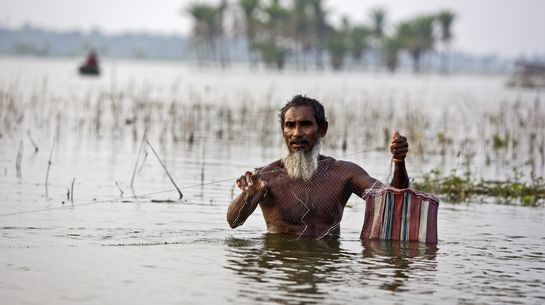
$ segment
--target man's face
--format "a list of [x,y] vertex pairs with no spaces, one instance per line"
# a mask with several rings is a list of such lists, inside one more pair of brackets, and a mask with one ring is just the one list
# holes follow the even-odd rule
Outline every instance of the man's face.
[[299,151],[308,152],[312,150],[321,137],[325,136],[325,132],[327,128],[321,128],[319,127],[313,114],[313,109],[309,106],[298,106],[296,107],[292,107],[287,110],[284,117],[283,128],[283,133],[286,144],[290,152],[294,152]]

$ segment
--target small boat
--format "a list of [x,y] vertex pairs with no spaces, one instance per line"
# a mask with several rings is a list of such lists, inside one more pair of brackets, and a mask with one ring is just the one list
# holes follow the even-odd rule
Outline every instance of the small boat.
[[515,72],[507,83],[507,86],[512,87],[537,88],[545,88],[545,63],[541,62],[536,62],[518,61],[515,63],[516,67]]
[[83,75],[100,75],[100,69],[97,67],[95,67],[83,65],[79,67],[79,73]]
[[88,55],[84,64],[79,67],[79,73],[82,75],[100,75],[100,70],[98,62],[98,58],[95,52],[91,51]]

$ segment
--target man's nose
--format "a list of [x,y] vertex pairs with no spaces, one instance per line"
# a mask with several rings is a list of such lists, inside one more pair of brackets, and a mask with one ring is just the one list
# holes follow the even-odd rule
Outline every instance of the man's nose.
[[295,137],[299,137],[303,136],[303,130],[300,125],[296,125],[294,129],[293,136]]

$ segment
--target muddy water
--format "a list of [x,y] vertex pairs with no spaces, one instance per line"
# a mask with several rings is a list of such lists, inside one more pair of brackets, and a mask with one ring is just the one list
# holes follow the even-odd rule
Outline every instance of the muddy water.
[[[453,304],[513,303],[538,304],[545,302],[545,239],[542,228],[545,223],[544,209],[495,204],[459,204],[441,203],[438,222],[439,242],[437,246],[414,243],[362,242],[358,239],[363,220],[363,202],[352,197],[343,217],[341,240],[289,240],[267,235],[261,214],[258,209],[242,227],[231,231],[225,220],[226,205],[237,194],[233,179],[247,169],[270,162],[282,154],[276,143],[267,147],[256,143],[221,145],[210,139],[195,143],[161,143],[158,138],[149,138],[185,195],[181,201],[155,157],[150,153],[137,171],[132,191],[129,185],[140,143],[128,137],[79,137],[68,130],[55,142],[46,195],[45,179],[52,142],[48,131],[30,130],[40,150],[35,153],[24,129],[17,133],[5,134],[0,139],[0,297],[3,304],[127,304],[141,303],[172,304],[309,304],[384,303],[433,304],[441,302]],[[96,80],[81,79],[73,74],[71,61],[28,60],[18,63],[3,58],[1,65],[15,73],[2,73],[2,81],[9,83],[19,74],[19,86],[39,86],[47,74],[49,90],[66,97],[77,91],[112,85],[111,74]],[[243,80],[249,76],[247,72],[234,70],[227,81],[238,90],[251,94],[275,84],[274,94],[285,98],[299,86],[323,95],[341,88],[355,88],[361,76],[344,79],[334,75],[322,75],[318,81],[301,75],[289,76],[291,83],[284,80],[285,76],[259,72],[256,85],[246,91]],[[173,78],[192,79],[200,86],[216,87],[219,95],[229,90],[224,80],[226,72],[189,72],[194,68],[158,63],[119,63],[111,68],[120,83],[133,76],[135,84],[144,80],[135,76],[143,69],[156,77],[146,77],[158,87],[168,87]],[[496,94],[502,78],[473,79],[461,77],[450,87],[445,82],[399,76],[397,85],[390,80],[370,82],[368,92],[380,92],[380,86],[404,87],[406,81],[425,89],[429,81],[457,92],[476,87],[475,81],[481,84],[483,93]],[[380,180],[388,175],[388,156],[383,152],[371,152],[342,157],[360,164]],[[21,175],[17,176],[15,165],[21,139],[23,143]],[[332,150],[324,153],[341,158],[344,152]]]

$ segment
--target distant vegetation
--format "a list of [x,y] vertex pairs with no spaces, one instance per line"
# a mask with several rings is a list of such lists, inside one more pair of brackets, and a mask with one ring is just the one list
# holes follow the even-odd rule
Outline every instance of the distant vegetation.
[[185,52],[188,42],[184,37],[169,35],[155,35],[144,33],[130,33],[110,35],[97,31],[84,32],[78,31],[68,31],[62,32],[45,30],[26,25],[18,29],[8,29],[0,27],[0,54],[35,56],[82,56],[94,48],[102,56],[128,58],[150,58],[179,59]]
[[[387,10],[376,8],[367,13],[368,17],[360,23],[344,18],[336,27],[330,24],[331,13],[323,10],[322,1],[296,1],[297,10],[303,18],[295,20],[292,11],[294,7],[253,0],[233,1],[226,5],[195,4],[184,8],[182,13],[193,20],[190,37],[181,35],[140,32],[109,34],[96,30],[87,31],[75,30],[49,30],[27,24],[19,28],[6,28],[0,25],[0,55],[51,57],[83,57],[92,49],[98,51],[99,57],[145,59],[191,60],[202,66],[226,67],[233,63],[249,62],[252,67],[262,66],[273,69],[294,69],[381,70],[415,69],[419,71],[449,71],[487,73],[512,72],[514,58],[501,58],[493,55],[477,56],[448,50],[453,37],[452,32],[456,19],[452,12],[444,11],[428,17],[433,17],[432,43],[406,38],[420,31],[421,23],[426,27],[426,18],[415,17],[395,25],[388,21]],[[272,21],[268,14],[277,18],[283,21]],[[307,6],[312,2],[315,8]],[[402,40],[399,31],[404,32]],[[430,32],[422,31],[428,37]]]
[[[185,12],[191,16],[193,21],[192,43],[198,55],[197,60],[219,62],[223,67],[229,63],[229,40],[241,36],[245,37],[250,61],[255,64],[262,62],[266,67],[283,69],[288,62],[301,69],[311,66],[321,69],[327,64],[334,70],[344,69],[348,60],[353,68],[367,64],[384,67],[393,73],[398,68],[400,52],[405,52],[410,55],[415,73],[422,71],[422,57],[427,53],[434,51],[437,45],[441,44],[442,52],[441,72],[448,72],[448,53],[450,44],[453,37],[452,30],[456,17],[454,12],[446,10],[431,14],[423,14],[397,24],[390,30],[387,11],[383,8],[378,7],[370,11],[366,22],[354,22],[343,16],[341,25],[335,26],[329,20],[332,14],[325,8],[323,0],[293,0],[287,5],[278,0],[239,0],[228,5],[227,1],[222,0],[216,5],[196,2],[185,8]],[[369,53],[374,62],[368,63],[362,61]]]

